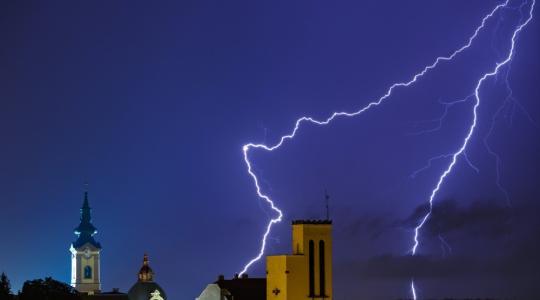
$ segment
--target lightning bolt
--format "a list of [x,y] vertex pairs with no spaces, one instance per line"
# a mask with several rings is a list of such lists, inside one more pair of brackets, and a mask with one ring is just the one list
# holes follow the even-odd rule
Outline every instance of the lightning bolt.
[[[489,143],[489,140],[495,129],[496,122],[505,109],[510,111],[509,113],[510,125],[512,125],[516,107],[518,107],[532,125],[538,128],[538,126],[527,111],[514,96],[509,80],[509,76],[513,62],[509,62],[504,72],[504,85],[507,95],[502,103],[492,116],[491,120],[491,124],[487,133],[483,139],[484,146],[489,155],[493,157],[495,165],[495,183],[499,190],[503,195],[506,201],[506,206],[511,207],[510,197],[508,192],[501,182],[501,169],[502,161],[499,155],[494,151]],[[528,2],[523,2],[520,6],[514,9],[520,13],[520,18],[519,22],[522,22],[524,18],[523,9]],[[501,23],[501,19],[499,19],[494,30],[494,36],[498,32]],[[492,47],[497,56],[501,56],[500,52],[492,42]],[[494,37],[492,41],[496,41]],[[498,80],[498,76],[496,76],[496,80]]]
[[[496,63],[495,68],[491,71],[483,75],[478,81],[474,91],[475,99],[475,103],[473,109],[473,120],[468,132],[463,141],[461,146],[452,156],[451,162],[440,176],[438,181],[435,187],[432,191],[429,198],[429,210],[422,219],[415,229],[414,238],[414,244],[411,249],[412,255],[415,255],[419,244],[419,233],[423,226],[431,215],[433,207],[433,202],[442,185],[447,177],[453,169],[459,157],[464,153],[476,127],[477,121],[477,111],[480,104],[480,89],[483,83],[490,77],[497,75],[500,69],[501,68],[509,63],[514,55],[516,39],[525,26],[532,20],[535,3],[537,1],[533,0],[530,7],[528,18],[517,26],[512,35],[511,42],[511,46],[505,59]],[[416,292],[413,278],[411,282],[411,293],[414,299],[416,300]],[[507,0],[504,5],[508,4]]]
[[[276,214],[268,223],[261,240],[261,245],[258,254],[245,265],[239,274],[243,274],[264,255],[267,240],[273,226],[283,220],[283,212],[277,207],[272,199],[266,194],[262,190],[257,176],[253,170],[249,155],[251,150],[262,150],[270,152],[280,148],[286,141],[291,140],[295,137],[303,123],[310,123],[316,125],[323,126],[328,124],[334,120],[341,117],[355,117],[381,104],[391,96],[396,88],[403,87],[408,87],[412,85],[431,70],[436,68],[440,63],[450,61],[458,55],[470,47],[480,32],[485,26],[487,21],[500,10],[508,5],[510,0],[505,1],[494,8],[483,18],[481,23],[469,38],[466,44],[455,50],[449,56],[440,56],[435,59],[433,63],[424,67],[421,71],[412,76],[411,80],[392,84],[383,96],[369,103],[365,106],[353,112],[333,112],[328,118],[320,120],[307,116],[303,116],[296,120],[294,127],[288,134],[281,136],[275,144],[253,143],[244,144],[242,148],[244,161],[246,165],[248,173],[253,181],[257,195],[261,199],[268,203],[270,207]],[[499,69],[510,61],[514,52],[515,40],[519,32],[528,24],[532,17],[535,0],[532,1],[529,18],[514,31],[512,38],[511,48],[508,55],[505,60],[497,63],[495,68],[492,72],[484,74],[478,82],[474,92],[475,104],[473,110],[473,122],[460,148],[455,152],[447,156],[452,158],[451,162],[439,178],[436,186],[432,191],[429,200],[430,207],[428,212],[422,219],[419,225],[415,229],[414,244],[410,252],[415,256],[419,243],[419,232],[430,216],[434,199],[445,179],[452,170],[457,161],[458,157],[465,153],[465,150],[476,126],[477,118],[477,110],[480,103],[479,91],[482,84],[486,79],[498,73]],[[415,300],[416,298],[416,291],[413,279],[411,282],[411,291]]]
[[[475,95],[472,94],[464,98],[450,102],[444,102],[440,100],[438,102],[444,106],[444,110],[442,115],[439,118],[430,120],[422,121],[417,123],[427,123],[436,122],[437,126],[433,128],[412,133],[408,135],[421,135],[435,132],[440,130],[445,119],[451,107],[457,104],[467,102]],[[438,160],[450,158],[454,153],[449,153],[436,156],[429,159],[426,165],[416,170],[408,176],[412,179],[415,179],[420,173],[427,170],[431,168],[433,163]],[[470,167],[477,173],[479,173],[479,169],[471,162],[466,153],[464,153],[465,160]]]

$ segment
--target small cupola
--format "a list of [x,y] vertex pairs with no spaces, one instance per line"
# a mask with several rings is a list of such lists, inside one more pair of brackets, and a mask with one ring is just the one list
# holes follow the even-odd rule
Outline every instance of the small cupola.
[[139,283],[140,282],[152,282],[153,280],[153,275],[154,275],[153,271],[149,265],[149,261],[148,256],[147,254],[144,254],[143,261],[143,265],[140,270],[138,276]]
[[164,290],[160,287],[158,283],[154,281],[154,273],[152,269],[149,265],[149,261],[147,253],[145,254],[143,260],[143,264],[138,274],[138,279],[136,283],[132,286],[128,292],[128,296],[129,300],[167,300]]

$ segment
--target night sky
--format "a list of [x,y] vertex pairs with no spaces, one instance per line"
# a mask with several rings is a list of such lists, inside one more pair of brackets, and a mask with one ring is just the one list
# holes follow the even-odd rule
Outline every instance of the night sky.
[[[407,80],[440,55],[447,55],[464,44],[487,13],[501,1],[442,0],[438,1],[184,1],[147,2],[123,1],[1,1],[0,6],[0,270],[8,274],[16,291],[25,280],[49,276],[66,282],[70,281],[70,243],[76,240],[72,230],[78,225],[85,181],[89,182],[89,199],[102,247],[102,283],[105,291],[117,287],[126,292],[135,281],[144,251],[149,253],[156,279],[172,299],[193,299],[220,274],[230,277],[259,252],[260,238],[273,211],[257,197],[242,157],[242,144],[249,142],[273,143],[292,129],[295,120],[303,114],[325,119],[334,110],[354,110],[380,97],[392,83]],[[291,219],[324,218],[324,189],[331,195],[331,217],[334,222],[334,287],[336,300],[409,298],[409,280],[415,276],[420,297],[469,296],[515,297],[521,299],[538,299],[540,270],[540,101],[540,15],[537,8],[533,20],[520,35],[512,64],[482,86],[478,126],[467,151],[471,166],[461,157],[436,199],[433,215],[424,228],[417,257],[409,256],[414,228],[425,211],[428,196],[449,159],[433,160],[430,168],[415,174],[433,158],[456,150],[472,121],[472,100],[448,106],[443,104],[470,96],[479,77],[491,70],[510,48],[509,38],[521,15],[512,8],[490,20],[470,49],[451,63],[444,63],[409,88],[399,88],[384,104],[355,119],[340,119],[326,127],[304,125],[297,137],[275,152],[253,151],[251,157],[263,188],[284,212],[284,219],[270,235],[267,254],[289,254]],[[250,276],[264,276],[264,260],[249,270]],[[500,183],[497,187],[497,161],[488,148],[500,156]],[[511,5],[518,8],[522,0],[514,0]]]

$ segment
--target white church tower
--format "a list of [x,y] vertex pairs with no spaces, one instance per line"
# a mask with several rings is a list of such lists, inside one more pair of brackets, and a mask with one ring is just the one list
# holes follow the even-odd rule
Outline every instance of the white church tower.
[[97,232],[91,221],[91,209],[88,202],[88,191],[84,192],[84,201],[81,210],[80,224],[74,231],[78,238],[70,247],[72,267],[71,276],[71,285],[81,293],[94,294],[100,293],[101,289],[100,276],[100,258],[101,246],[93,237]]

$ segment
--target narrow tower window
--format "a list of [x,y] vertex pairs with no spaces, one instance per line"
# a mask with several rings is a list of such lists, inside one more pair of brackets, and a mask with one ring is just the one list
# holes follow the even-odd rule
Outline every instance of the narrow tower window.
[[324,244],[325,244],[323,240],[320,240],[319,245],[319,257],[320,283],[320,294],[321,298],[326,296],[325,281],[325,251]]
[[314,241],[310,239],[309,244],[309,297],[313,297],[315,296],[314,285],[315,278],[314,269]]
[[84,278],[87,279],[91,279],[92,277],[92,268],[89,266],[85,266],[84,271]]

